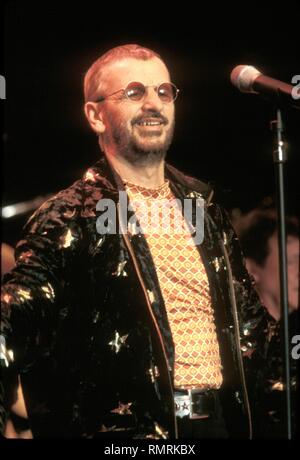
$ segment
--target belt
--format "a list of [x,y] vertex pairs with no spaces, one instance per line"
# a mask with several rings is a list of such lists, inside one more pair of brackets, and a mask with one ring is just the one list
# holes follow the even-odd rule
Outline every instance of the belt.
[[189,389],[187,390],[175,390],[174,394],[175,412],[176,416],[181,418],[186,417],[190,419],[195,419],[208,418],[212,416],[216,411],[218,398],[217,390],[205,390]]

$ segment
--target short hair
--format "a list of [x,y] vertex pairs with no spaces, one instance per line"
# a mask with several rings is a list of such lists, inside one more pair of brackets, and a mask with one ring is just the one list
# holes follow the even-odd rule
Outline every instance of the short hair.
[[[277,219],[275,217],[261,216],[256,219],[251,225],[240,234],[239,238],[242,249],[245,256],[247,258],[253,259],[258,265],[263,266],[269,253],[270,248],[268,243],[270,238],[274,235],[278,227]],[[297,220],[293,218],[288,218],[286,222],[286,232],[287,236],[291,236],[299,238],[299,224]]]
[[118,46],[111,49],[97,59],[91,66],[88,70],[85,75],[84,82],[84,94],[85,102],[92,101],[96,98],[104,67],[110,63],[114,61],[121,60],[127,58],[133,58],[141,60],[148,60],[155,57],[161,59],[160,55],[153,51],[145,47],[143,47],[137,44],[127,44],[125,45]]

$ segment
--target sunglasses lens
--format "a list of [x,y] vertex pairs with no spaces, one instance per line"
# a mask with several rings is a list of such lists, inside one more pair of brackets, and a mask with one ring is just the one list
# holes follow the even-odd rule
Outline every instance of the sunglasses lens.
[[134,82],[128,85],[125,91],[128,98],[129,99],[133,101],[140,101],[143,97],[145,93],[145,87],[142,83]]
[[[178,92],[177,87],[172,83],[167,82],[161,84],[157,89],[157,93],[162,102],[169,103],[175,100],[177,96]],[[138,82],[132,82],[126,87],[125,92],[127,98],[132,101],[141,101],[145,95],[146,91],[146,87],[142,83]]]
[[171,102],[175,100],[177,96],[177,89],[175,85],[171,83],[162,83],[158,88],[158,94],[160,98],[162,101],[167,103]]

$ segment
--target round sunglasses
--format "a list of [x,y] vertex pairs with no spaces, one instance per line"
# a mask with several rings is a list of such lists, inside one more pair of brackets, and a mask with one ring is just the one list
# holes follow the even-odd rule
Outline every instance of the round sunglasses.
[[173,102],[177,98],[179,91],[175,84],[170,82],[166,82],[162,83],[157,86],[153,85],[146,86],[140,82],[130,82],[126,87],[118,90],[106,96],[101,96],[94,102],[101,102],[121,91],[123,92],[124,97],[133,102],[140,102],[144,98],[146,94],[147,88],[152,87],[154,88],[158,96],[163,103],[169,103]]

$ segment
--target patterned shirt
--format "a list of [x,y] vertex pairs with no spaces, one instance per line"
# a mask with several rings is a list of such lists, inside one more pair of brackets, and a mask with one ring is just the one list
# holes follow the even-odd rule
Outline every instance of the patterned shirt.
[[176,388],[197,388],[201,389],[218,388],[222,385],[221,363],[210,293],[207,275],[199,252],[195,245],[182,213],[180,206],[170,188],[168,180],[160,188],[150,189],[125,181],[125,187],[129,197],[129,201],[134,210],[151,252],[166,308],[175,347],[175,367],[174,384]]

